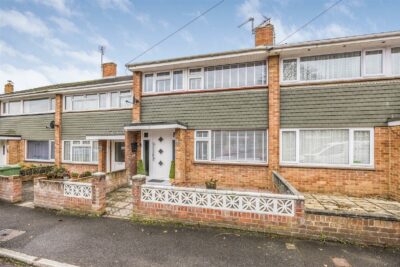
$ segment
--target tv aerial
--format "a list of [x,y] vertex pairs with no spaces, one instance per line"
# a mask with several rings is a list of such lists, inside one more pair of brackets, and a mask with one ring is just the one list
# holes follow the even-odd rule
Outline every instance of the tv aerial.
[[[240,28],[250,22],[251,24],[252,34],[255,34],[255,30],[254,23],[255,18],[253,17],[251,17],[244,22],[237,27]],[[263,21],[256,27],[258,27],[270,24],[271,18],[265,17],[267,16],[262,15],[263,19]]]

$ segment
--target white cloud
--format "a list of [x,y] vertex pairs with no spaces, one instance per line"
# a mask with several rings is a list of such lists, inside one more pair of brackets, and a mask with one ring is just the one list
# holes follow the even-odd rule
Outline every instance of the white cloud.
[[130,12],[133,6],[129,0],[99,0],[99,4],[102,9],[118,9],[125,12]]
[[44,37],[49,36],[50,32],[49,28],[46,25],[40,18],[36,17],[33,13],[29,12],[24,12],[24,13],[14,10],[0,10],[0,27],[9,27],[19,32],[27,34],[38,37]]
[[74,23],[67,19],[60,17],[56,17],[52,16],[51,18],[50,16],[50,20],[56,24],[60,29],[60,30],[64,32],[79,33],[80,31]]
[[0,81],[3,85],[8,80],[14,81],[15,87],[15,91],[20,90],[32,88],[45,85],[50,84],[50,80],[40,71],[32,69],[20,69],[8,64],[2,64],[0,67]]
[[0,55],[5,55],[16,58],[34,63],[39,63],[41,60],[35,56],[30,54],[23,53],[8,45],[4,42],[1,39],[0,42]]
[[60,13],[68,16],[72,14],[72,10],[68,7],[66,3],[68,1],[64,0],[35,0],[36,3],[44,5],[54,9],[58,12]]
[[142,25],[147,26],[145,25],[149,26],[150,24],[150,17],[149,15],[144,13],[140,13],[135,16],[135,19],[141,23]]
[[[96,51],[84,52],[86,51],[75,51],[69,50],[71,51],[65,51],[64,54],[70,58],[75,60],[76,61],[84,63],[90,65],[97,66],[95,65],[100,66],[100,53]],[[106,57],[104,57],[104,62],[106,62],[110,60]]]
[[112,49],[112,46],[108,40],[102,36],[97,34],[95,34],[89,37],[88,38],[90,42],[98,46],[100,46],[101,45],[106,47],[106,51],[108,49]]

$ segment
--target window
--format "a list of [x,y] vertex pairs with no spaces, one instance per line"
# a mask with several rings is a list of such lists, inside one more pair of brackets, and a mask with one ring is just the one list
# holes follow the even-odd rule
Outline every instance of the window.
[[177,71],[173,71],[173,90],[179,90],[183,89],[183,71],[181,70]]
[[124,142],[115,142],[115,162],[125,162],[125,146]]
[[383,50],[375,50],[373,51],[366,51],[365,54],[365,75],[372,75],[383,74]]
[[198,68],[194,69],[189,69],[189,89],[193,90],[198,89],[202,89],[202,70],[201,68]]
[[266,84],[266,65],[262,62],[259,62],[255,63],[255,84],[258,85],[262,85]]
[[41,161],[47,161],[54,160],[55,150],[54,152],[55,144],[54,146],[54,141],[34,141],[29,140],[27,141],[26,156],[26,160]]
[[195,142],[196,149],[195,147],[196,155],[196,160],[202,161],[210,159],[209,158],[209,131],[196,131],[196,144]]
[[400,47],[396,47],[398,48],[392,48],[391,51],[391,62],[392,74],[397,75],[399,75],[400,73]]
[[361,52],[350,52],[348,53],[344,53],[325,55],[304,57],[300,58],[300,80],[303,81],[324,80],[335,79],[342,79],[360,77],[361,75]]
[[285,81],[293,81],[297,80],[297,59],[287,59],[282,61],[283,66],[282,73],[282,80]]
[[63,161],[66,162],[89,163],[97,163],[98,159],[98,141],[88,141],[84,140],[80,141],[76,140],[74,141],[63,141],[63,152],[64,150]]
[[153,92],[153,76],[155,75],[151,74],[145,74],[144,77],[144,92]]
[[281,163],[286,164],[310,165],[323,166],[373,166],[373,129],[285,129],[281,131]]
[[64,98],[64,111],[79,111],[94,110],[112,108],[126,108],[131,107],[132,103],[132,92],[129,90],[125,91],[121,91],[105,93],[93,94],[82,95],[66,96]]
[[207,161],[238,162],[266,162],[267,154],[267,146],[266,131],[260,130],[251,130],[249,131],[196,131],[195,151],[196,155],[196,160],[203,161]]
[[55,98],[51,98],[50,101],[50,111],[55,111],[55,107],[56,103]]
[[157,73],[156,78],[156,92],[169,92],[170,90],[170,85],[171,81],[170,76],[170,72],[160,72],[162,73]]
[[205,87],[207,89],[214,89],[215,87],[214,80],[214,76],[215,68],[213,67],[209,67],[205,69],[205,78],[206,82]]

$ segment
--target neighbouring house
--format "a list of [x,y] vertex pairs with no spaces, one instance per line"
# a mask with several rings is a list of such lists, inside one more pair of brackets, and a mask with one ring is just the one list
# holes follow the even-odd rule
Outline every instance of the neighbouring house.
[[127,177],[136,174],[138,161],[142,161],[150,183],[168,185],[171,165],[175,167],[174,185],[202,185],[211,178],[217,179],[219,187],[272,189],[272,171],[277,171],[300,191],[365,196],[400,198],[400,32],[392,32],[313,41],[291,44],[274,44],[274,26],[265,22],[255,29],[255,48],[132,64],[127,65],[133,76],[116,77],[116,66],[112,62],[103,66],[103,79],[69,84],[62,84],[15,92],[11,83],[6,85],[5,94],[1,95],[0,140],[0,165],[13,164],[24,161],[61,164],[74,171],[89,170],[107,172],[126,168]]

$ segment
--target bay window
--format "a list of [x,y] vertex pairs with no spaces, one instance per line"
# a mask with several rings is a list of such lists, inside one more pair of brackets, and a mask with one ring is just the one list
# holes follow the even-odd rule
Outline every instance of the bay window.
[[69,141],[63,140],[63,162],[84,163],[97,163],[98,159],[98,141],[76,140]]
[[364,62],[365,68],[365,75],[376,75],[383,74],[383,50],[374,50],[372,51],[367,51],[366,50],[364,59],[365,63]]
[[262,130],[237,130],[239,131],[231,130],[223,131],[217,130],[219,131],[195,131],[195,159],[198,161],[232,162],[257,163],[265,163],[267,158],[267,139],[266,131]]
[[373,166],[373,129],[367,128],[361,128],[359,129],[285,129],[281,130],[281,155],[280,160],[282,164],[308,165],[323,166],[364,166],[369,167]]
[[391,51],[391,62],[392,74],[395,75],[400,75],[400,47],[396,47],[398,48],[392,48]]
[[54,151],[55,148],[54,141],[50,140],[42,141],[37,141],[27,140],[26,143],[26,157],[25,155],[26,160],[37,161],[49,161],[54,160],[55,150]]

